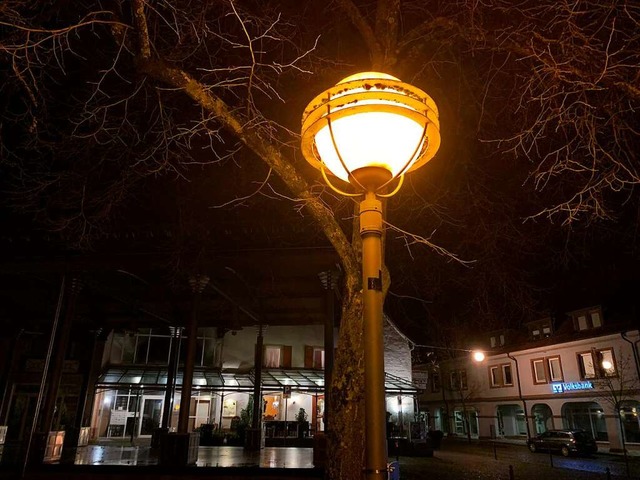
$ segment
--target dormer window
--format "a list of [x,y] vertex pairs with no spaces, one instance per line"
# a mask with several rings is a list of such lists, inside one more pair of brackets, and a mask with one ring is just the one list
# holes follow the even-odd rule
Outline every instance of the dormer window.
[[552,333],[552,325],[551,318],[546,318],[528,324],[529,328],[529,335],[532,340],[536,340],[550,337]]
[[592,308],[571,312],[572,317],[575,330],[579,331],[583,331],[598,328],[602,326],[602,313],[600,307],[594,307]]
[[494,348],[505,345],[505,336],[504,334],[500,334],[498,335],[492,335],[490,338],[490,344],[491,348]]

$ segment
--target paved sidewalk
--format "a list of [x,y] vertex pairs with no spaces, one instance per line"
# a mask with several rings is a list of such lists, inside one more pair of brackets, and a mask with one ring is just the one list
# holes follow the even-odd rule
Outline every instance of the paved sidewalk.
[[[494,442],[498,444],[527,446],[526,439],[514,438],[499,438],[494,440],[482,440],[472,439],[472,443],[486,444],[490,444]],[[608,448],[608,443],[604,442],[598,442],[598,454],[606,454],[620,456],[624,456],[624,452],[611,452]],[[627,445],[627,456],[640,457],[640,445],[636,444]],[[447,441],[465,442],[468,443],[468,439],[464,437],[448,437]]]

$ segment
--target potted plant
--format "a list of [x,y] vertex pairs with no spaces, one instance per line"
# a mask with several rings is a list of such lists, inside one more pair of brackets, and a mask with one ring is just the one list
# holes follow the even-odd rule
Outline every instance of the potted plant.
[[298,424],[298,438],[302,438],[307,436],[309,428],[308,415],[304,408],[300,408],[298,412],[295,417]]

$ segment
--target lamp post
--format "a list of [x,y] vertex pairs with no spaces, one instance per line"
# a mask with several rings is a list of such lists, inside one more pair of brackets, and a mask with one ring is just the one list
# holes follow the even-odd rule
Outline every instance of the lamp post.
[[[314,98],[304,111],[302,122],[302,153],[309,163],[320,170],[325,180],[331,188],[344,195],[361,196],[359,220],[362,243],[362,271],[364,314],[365,412],[365,474],[368,479],[387,479],[386,417],[384,379],[384,370],[382,270],[382,247],[383,219],[382,204],[379,197],[388,197],[396,193],[402,184],[405,174],[422,166],[434,156],[440,146],[440,139],[437,107],[431,98],[421,90],[387,74],[375,72],[364,72],[345,78],[336,85]],[[328,173],[352,185],[358,193],[346,193],[334,186]],[[386,193],[387,188],[397,179],[397,184],[391,193]]]

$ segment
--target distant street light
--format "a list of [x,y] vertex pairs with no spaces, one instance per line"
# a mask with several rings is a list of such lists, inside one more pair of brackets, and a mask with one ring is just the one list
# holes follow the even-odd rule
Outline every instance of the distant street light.
[[472,352],[472,357],[475,362],[480,362],[484,361],[485,357],[485,356],[484,352],[476,350]]
[[[366,479],[387,479],[386,414],[384,380],[384,357],[382,307],[382,249],[383,215],[380,197],[388,197],[396,193],[402,184],[405,174],[422,166],[434,156],[440,145],[438,113],[435,103],[425,92],[390,75],[376,72],[364,72],[345,78],[336,85],[314,98],[304,111],[302,122],[302,153],[309,163],[320,170],[329,186],[341,194],[351,196],[364,196],[360,204],[360,232],[362,243],[364,326]],[[359,192],[355,194],[346,193],[333,185],[327,174],[331,174],[351,184]],[[387,187],[397,178],[396,188],[390,193],[385,193]]]

